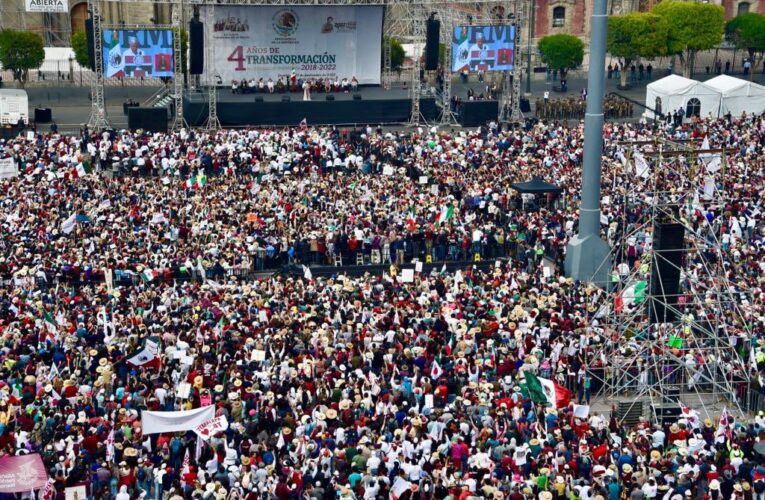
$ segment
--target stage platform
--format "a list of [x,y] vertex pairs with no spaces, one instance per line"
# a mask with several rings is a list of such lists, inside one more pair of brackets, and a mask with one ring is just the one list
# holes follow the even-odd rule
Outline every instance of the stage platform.
[[[312,93],[310,101],[303,101],[303,92],[233,94],[230,89],[221,87],[218,91],[218,117],[223,127],[286,125],[297,125],[305,118],[309,124],[353,125],[374,124],[395,124],[408,122],[411,114],[411,99],[408,86],[396,85],[389,91],[380,86],[361,87],[356,93],[348,92]],[[485,84],[453,84],[453,94],[462,99],[462,109],[458,117],[461,124],[468,126],[478,126],[497,119],[498,105],[497,100],[467,101],[466,97],[469,87],[478,95],[485,90]],[[208,117],[207,91],[192,92],[184,96],[184,117],[191,126],[202,126]],[[421,98],[420,105],[422,116],[428,121],[438,121],[441,111],[434,94],[429,92]]]

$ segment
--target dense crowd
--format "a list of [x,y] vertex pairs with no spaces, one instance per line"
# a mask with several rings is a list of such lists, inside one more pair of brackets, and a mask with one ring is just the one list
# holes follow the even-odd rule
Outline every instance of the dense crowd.
[[[67,486],[86,484],[91,498],[317,499],[408,498],[610,499],[764,498],[765,462],[755,449],[765,425],[763,414],[749,420],[685,417],[670,426],[641,422],[625,428],[614,415],[585,409],[597,384],[588,368],[600,363],[598,344],[609,338],[599,327],[598,310],[614,301],[609,292],[565,278],[542,264],[545,254],[560,265],[566,244],[576,231],[583,130],[552,122],[529,122],[523,129],[446,132],[295,128],[212,132],[40,134],[0,143],[0,157],[14,158],[21,175],[0,181],[0,337],[0,446],[6,454],[40,452],[61,499]],[[731,334],[744,349],[728,351],[720,369],[754,375],[756,394],[765,364],[762,300],[764,118],[749,118],[675,124],[606,124],[603,178],[603,236],[617,248],[613,281],[645,271],[651,248],[649,183],[671,192],[685,186],[653,161],[650,173],[636,176],[626,143],[663,138],[727,148],[726,166],[711,178],[732,197],[722,206],[705,205],[703,196],[682,208],[690,224],[720,241],[730,286],[750,295],[747,324]],[[140,412],[186,410],[208,405],[228,421],[228,429],[204,440],[192,432],[143,435]],[[333,264],[391,263],[381,274],[290,277],[255,272],[284,264]],[[552,380],[574,394],[570,405],[542,404],[531,396],[524,372]],[[564,188],[559,199],[517,197],[510,185],[537,175]],[[412,261],[471,261],[455,272],[435,269],[404,281],[401,266]],[[149,338],[159,338],[160,350],[150,364],[132,361]],[[711,257],[692,254],[692,264]]]

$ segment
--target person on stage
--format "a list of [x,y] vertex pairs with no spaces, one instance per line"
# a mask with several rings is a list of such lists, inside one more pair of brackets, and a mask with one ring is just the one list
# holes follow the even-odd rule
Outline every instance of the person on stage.
[[311,99],[310,92],[311,84],[310,80],[306,80],[303,84],[303,90],[304,94],[303,97],[303,101],[310,101]]

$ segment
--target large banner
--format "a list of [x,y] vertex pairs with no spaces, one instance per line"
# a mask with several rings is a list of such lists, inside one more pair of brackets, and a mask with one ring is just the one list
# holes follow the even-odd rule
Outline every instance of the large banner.
[[48,481],[48,475],[44,464],[39,454],[27,454],[29,455],[11,456],[7,455],[0,458],[0,493],[9,493],[28,492],[43,488]]
[[205,43],[214,43],[215,57],[209,72],[220,76],[225,84],[238,80],[255,78],[276,83],[279,78],[288,79],[293,71],[299,79],[306,80],[347,78],[349,83],[354,76],[362,84],[380,84],[383,6],[214,6],[214,15],[215,25],[205,24]]
[[164,77],[173,77],[174,72],[173,63],[173,32],[169,30],[114,30],[108,29],[103,31],[103,57],[104,77],[126,77],[130,78],[145,77],[149,78]]
[[215,406],[204,407],[185,411],[162,412],[156,411],[143,411],[141,415],[142,417],[142,431],[143,435],[171,432],[181,432],[194,429],[215,417]]
[[25,0],[26,12],[62,13],[68,13],[68,0]]
[[515,27],[510,25],[501,26],[462,26],[454,28],[452,44],[452,72],[461,72],[465,70],[472,72],[482,71],[486,72],[493,71],[512,71],[514,67],[514,51]]

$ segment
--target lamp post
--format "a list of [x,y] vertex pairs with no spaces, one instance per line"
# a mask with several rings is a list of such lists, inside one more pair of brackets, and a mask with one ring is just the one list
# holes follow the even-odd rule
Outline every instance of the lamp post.
[[582,182],[578,234],[571,239],[566,252],[565,271],[569,277],[607,287],[610,270],[610,246],[600,238],[600,200],[604,118],[603,111],[603,104],[605,80],[605,52],[607,29],[607,0],[595,0],[591,21],[590,52],[588,79],[588,96],[586,106]]

